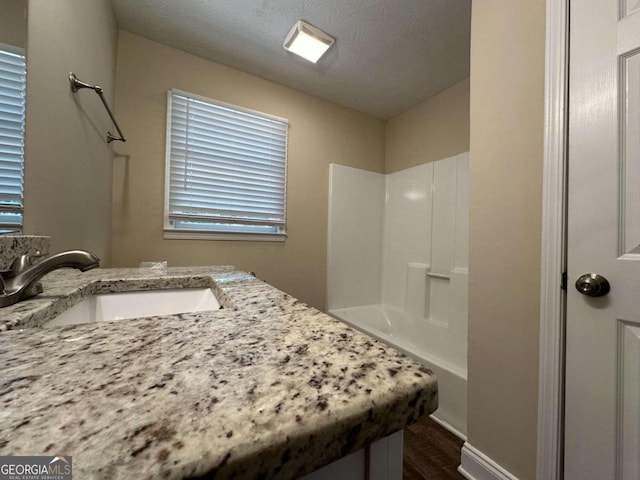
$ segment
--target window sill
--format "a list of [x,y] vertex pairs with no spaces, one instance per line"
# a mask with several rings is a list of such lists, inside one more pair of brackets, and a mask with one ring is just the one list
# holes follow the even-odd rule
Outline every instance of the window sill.
[[197,232],[185,230],[169,229],[164,229],[164,239],[199,240],[228,241],[241,241],[264,242],[285,242],[287,235],[286,233],[275,233],[271,234],[259,233],[254,233],[214,232]]

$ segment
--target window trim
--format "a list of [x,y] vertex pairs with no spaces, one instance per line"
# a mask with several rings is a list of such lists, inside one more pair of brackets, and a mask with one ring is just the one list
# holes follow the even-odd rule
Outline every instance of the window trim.
[[285,220],[280,230],[274,233],[254,232],[229,232],[212,230],[180,228],[172,225],[169,217],[171,156],[171,129],[172,107],[172,94],[184,96],[188,98],[241,112],[266,118],[287,124],[287,132],[289,123],[288,119],[265,113],[178,89],[169,89],[167,93],[165,161],[164,181],[165,179],[163,234],[164,239],[209,240],[236,241],[283,242],[287,239],[286,225],[287,215],[287,190],[288,168],[288,134],[285,146],[284,197],[283,203]]

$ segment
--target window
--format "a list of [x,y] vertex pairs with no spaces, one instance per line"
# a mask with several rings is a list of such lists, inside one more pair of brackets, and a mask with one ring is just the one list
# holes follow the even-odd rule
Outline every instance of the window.
[[23,221],[23,187],[24,153],[25,99],[26,85],[26,69],[24,52],[20,49],[0,44],[0,233],[21,232]]
[[286,171],[288,121],[283,119],[172,89],[168,94],[168,112],[165,205],[165,238],[204,238],[234,240],[264,240],[283,241],[285,236]]

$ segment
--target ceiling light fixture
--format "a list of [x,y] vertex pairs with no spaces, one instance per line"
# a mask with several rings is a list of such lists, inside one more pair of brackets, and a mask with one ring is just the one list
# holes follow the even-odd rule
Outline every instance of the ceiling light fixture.
[[288,34],[283,45],[285,49],[294,53],[302,57],[311,62],[316,63],[322,56],[334,43],[335,39],[313,26],[300,20],[292,28]]

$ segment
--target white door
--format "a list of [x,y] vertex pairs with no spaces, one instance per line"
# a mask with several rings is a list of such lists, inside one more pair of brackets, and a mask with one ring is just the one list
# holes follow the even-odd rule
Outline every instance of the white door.
[[[640,110],[640,0],[571,0],[570,5],[570,37],[568,263],[565,434],[565,480],[640,480]],[[610,281],[611,291],[606,296],[590,297],[578,292],[574,284],[580,276],[589,273],[598,274]],[[592,278],[584,288],[590,290],[596,282]]]

